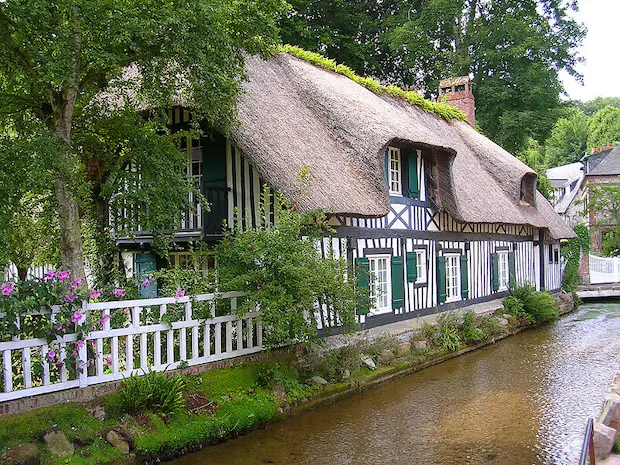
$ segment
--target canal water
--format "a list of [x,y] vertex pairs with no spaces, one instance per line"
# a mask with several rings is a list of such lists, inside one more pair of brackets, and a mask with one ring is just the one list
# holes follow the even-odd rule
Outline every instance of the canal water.
[[568,464],[578,455],[587,419],[598,415],[605,395],[615,374],[620,368],[620,303],[585,304],[576,312],[547,327],[523,332],[494,344],[331,405],[284,420],[242,437],[177,460],[174,464],[327,464],[331,465],[370,464],[493,464],[499,465]]

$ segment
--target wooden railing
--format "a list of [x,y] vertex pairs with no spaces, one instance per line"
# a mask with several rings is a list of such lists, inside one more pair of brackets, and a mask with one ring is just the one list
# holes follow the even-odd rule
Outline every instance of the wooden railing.
[[[234,312],[243,293],[229,292],[220,295],[210,294],[177,298],[162,298],[82,304],[83,318],[76,323],[75,332],[48,343],[46,339],[22,339],[15,337],[10,341],[0,342],[3,373],[0,383],[0,402],[24,397],[118,380],[133,374],[177,368],[232,358],[261,351],[263,347],[261,323],[257,319],[259,312],[247,313],[240,319]],[[215,314],[216,305],[231,314],[201,319],[196,315],[197,309]],[[73,374],[64,363],[70,350],[74,351],[78,368]],[[82,344],[76,347],[77,335],[81,330],[89,330]],[[101,324],[93,328],[80,328],[87,321],[96,321]],[[55,309],[47,312],[53,322]],[[55,353],[58,363],[48,362]]]

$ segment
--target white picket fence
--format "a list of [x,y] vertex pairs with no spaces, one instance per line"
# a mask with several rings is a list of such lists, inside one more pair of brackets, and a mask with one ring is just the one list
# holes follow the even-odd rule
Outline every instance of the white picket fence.
[[[247,313],[241,318],[233,314],[243,293],[229,292],[220,295],[208,294],[175,298],[162,298],[82,304],[83,318],[75,324],[84,324],[89,315],[102,322],[102,327],[88,333],[85,344],[77,352],[80,365],[89,368],[78,370],[72,377],[65,365],[58,366],[47,361],[50,350],[60,355],[60,361],[65,359],[71,343],[76,341],[76,334],[70,334],[49,344],[45,339],[21,339],[16,337],[7,342],[0,342],[3,372],[0,389],[0,402],[24,397],[118,380],[133,374],[142,374],[150,370],[157,371],[233,358],[263,350],[262,331],[257,312]],[[198,319],[195,312],[197,305],[208,305],[212,310],[225,302],[232,313],[207,319]],[[176,315],[177,322],[163,322],[167,316]]]
[[589,255],[589,262],[590,282],[591,284],[614,283],[620,282],[620,257],[600,257],[593,255]]

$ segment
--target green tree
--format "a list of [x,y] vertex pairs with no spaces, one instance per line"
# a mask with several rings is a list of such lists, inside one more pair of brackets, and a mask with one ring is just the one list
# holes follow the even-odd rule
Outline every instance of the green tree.
[[386,18],[398,8],[400,2],[392,0],[379,2],[372,0],[293,0],[289,2],[293,9],[280,22],[282,42],[301,47],[305,50],[319,52],[340,63],[346,64],[361,76],[377,76],[384,77],[393,73],[398,64],[390,50],[388,44],[381,40],[386,30]]
[[587,148],[600,147],[609,143],[615,143],[620,140],[620,107],[607,106],[596,112],[591,118],[588,130]]
[[[143,78],[130,89],[116,87],[114,98],[123,91],[144,108],[169,108],[181,84],[197,118],[226,129],[234,120],[235,99],[239,94],[245,53],[266,52],[277,40],[276,20],[286,5],[282,0],[249,1],[239,0],[190,0],[183,2],[145,0],[138,2],[115,0],[61,0],[52,3],[44,0],[6,0],[0,3],[0,100],[2,104],[0,124],[13,124],[19,136],[31,139],[35,136],[55,141],[42,156],[48,158],[55,174],[54,186],[60,232],[60,254],[63,265],[72,268],[78,277],[84,275],[82,224],[80,205],[88,179],[84,159],[90,156],[79,143],[87,137],[74,133],[77,127],[88,132],[89,124],[80,125],[80,120],[93,102],[93,98],[120,77],[122,70],[133,63]],[[149,119],[158,115],[150,112]]]
[[588,211],[595,217],[595,228],[602,228],[606,231],[603,237],[602,251],[604,255],[615,256],[620,253],[620,182],[615,184],[596,184],[588,185],[587,206]]
[[315,313],[317,302],[327,307],[332,323],[336,321],[348,328],[354,323],[354,310],[360,296],[354,280],[346,280],[347,264],[345,259],[323,258],[315,245],[327,229],[325,216],[319,212],[299,213],[278,196],[278,219],[275,226],[269,224],[269,215],[261,210],[262,227],[243,231],[239,228],[232,232],[225,233],[224,239],[216,248],[219,278],[224,290],[234,290],[246,292],[247,296],[237,309],[238,313],[243,314],[258,307],[261,311],[261,322],[266,330],[265,341],[268,346],[274,347],[313,340],[317,338],[317,323]]
[[529,136],[544,142],[560,112],[559,96],[563,89],[557,73],[562,69],[577,77],[574,66],[580,60],[576,52],[586,32],[568,15],[577,2],[550,0],[398,0],[377,2],[366,0],[293,0],[294,10],[281,25],[284,41],[323,53],[351,67],[358,73],[370,74],[387,83],[417,88],[429,97],[436,96],[439,82],[442,78],[463,75],[473,75],[473,90],[476,98],[477,116],[481,129],[491,138],[513,152],[524,147]]
[[550,136],[545,143],[545,162],[548,167],[554,167],[579,161],[587,151],[587,145],[589,121],[588,116],[578,110],[573,110],[569,116],[558,119],[553,128]]
[[607,106],[612,106],[620,109],[620,97],[598,97],[590,101],[584,102],[579,101],[573,102],[582,112],[588,116],[592,116],[597,112]]
[[523,149],[517,153],[517,157],[523,162],[531,168],[536,171],[538,177],[537,186],[537,190],[542,193],[545,198],[551,199],[551,192],[555,189],[546,175],[545,171],[546,167],[544,162],[543,149],[537,141],[531,138],[529,138],[524,149]]
[[58,226],[56,213],[56,202],[53,193],[53,173],[38,161],[41,153],[48,149],[49,145],[38,145],[26,140],[19,140],[12,136],[0,136],[0,164],[3,168],[0,172],[0,196],[3,200],[3,207],[0,211],[0,266],[12,263],[16,266],[19,279],[25,279],[29,266],[53,263],[58,262]]

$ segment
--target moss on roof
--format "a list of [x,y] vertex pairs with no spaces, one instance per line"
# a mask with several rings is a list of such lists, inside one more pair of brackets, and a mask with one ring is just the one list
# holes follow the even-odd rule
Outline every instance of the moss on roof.
[[336,63],[336,61],[325,57],[317,53],[304,50],[299,47],[286,44],[278,47],[277,53],[286,53],[314,65],[334,72],[347,77],[362,86],[368,89],[377,95],[386,94],[405,101],[429,113],[432,113],[448,121],[456,120],[467,121],[467,117],[461,110],[446,104],[434,102],[424,99],[419,93],[412,91],[406,91],[396,86],[383,86],[375,79],[368,77],[359,77],[352,69],[345,65]]

